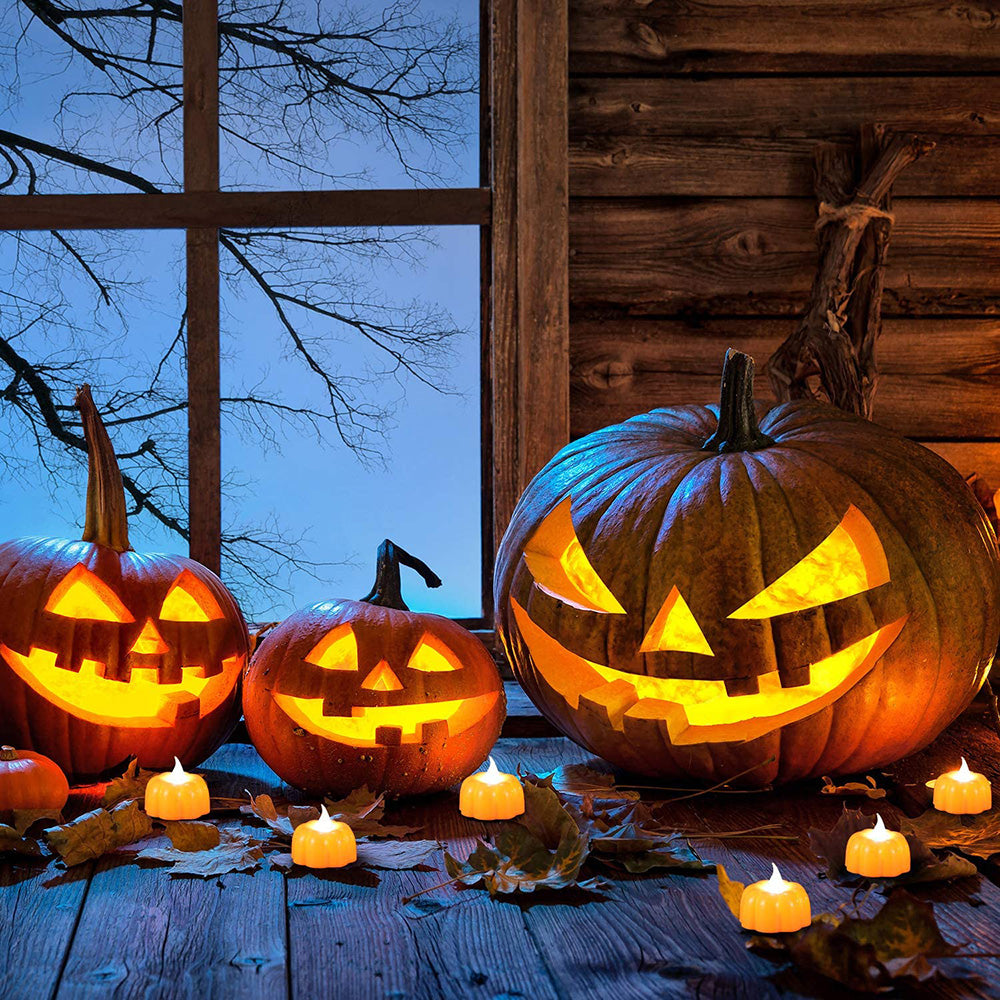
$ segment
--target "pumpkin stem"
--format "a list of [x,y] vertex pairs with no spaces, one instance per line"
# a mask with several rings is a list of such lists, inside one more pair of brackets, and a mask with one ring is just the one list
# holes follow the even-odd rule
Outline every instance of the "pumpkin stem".
[[368,603],[383,607],[404,611],[409,610],[401,596],[400,564],[407,566],[421,575],[429,588],[441,587],[442,581],[424,562],[411,555],[389,539],[385,539],[378,548],[376,578],[373,588],[362,600]]
[[753,391],[754,361],[750,356],[729,348],[726,354],[722,378],[721,395],[717,431],[703,443],[702,449],[721,453],[754,451],[773,445],[775,441],[759,429],[754,406]]
[[89,384],[78,388],[75,403],[81,415],[88,450],[88,480],[85,523],[83,540],[107,546],[119,552],[125,552],[131,548],[128,537],[125,494],[120,471],[111,441],[92,397]]
[[17,753],[14,747],[8,745],[0,746],[0,761],[12,761],[17,759]]

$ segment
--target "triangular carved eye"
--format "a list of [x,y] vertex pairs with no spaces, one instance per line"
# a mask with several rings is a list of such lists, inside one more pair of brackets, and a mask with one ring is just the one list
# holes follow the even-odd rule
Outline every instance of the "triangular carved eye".
[[411,655],[407,665],[409,668],[425,672],[443,672],[461,669],[462,665],[452,651],[439,640],[429,633],[425,633]]
[[714,654],[701,628],[675,585],[671,590],[646,635],[640,647],[640,652],[675,651],[696,653],[710,656]]
[[159,616],[161,620],[180,622],[204,622],[221,619],[225,616],[216,599],[209,588],[189,570],[183,570],[171,586],[164,600]]
[[345,623],[330,630],[312,649],[304,658],[305,662],[328,670],[358,670],[358,658],[357,643],[350,625]]
[[865,592],[889,582],[889,570],[885,553],[874,527],[857,507],[851,505],[836,528],[811,551],[786,572],[730,615],[731,619],[765,619],[826,604]]
[[130,623],[136,620],[111,588],[82,564],[76,564],[52,592],[44,610],[65,617],[84,620]]
[[524,559],[538,588],[566,604],[580,609],[609,614],[624,614],[625,610],[594,569],[577,537],[571,515],[571,499],[567,498],[548,514],[536,530],[524,551]]

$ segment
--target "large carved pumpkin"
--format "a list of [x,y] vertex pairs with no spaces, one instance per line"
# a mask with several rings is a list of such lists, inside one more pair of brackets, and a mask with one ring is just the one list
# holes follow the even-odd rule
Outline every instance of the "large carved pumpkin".
[[364,599],[322,602],[292,615],[264,638],[254,655],[244,683],[244,712],[248,732],[264,760],[286,781],[310,792],[342,794],[361,786],[405,795],[443,790],[465,777],[481,764],[499,735],[506,708],[499,672],[479,639],[446,617],[408,611],[400,592],[399,562],[417,570],[432,587],[441,581],[421,562],[387,540],[379,548],[376,586]]
[[136,553],[129,546],[123,485],[111,443],[86,386],[77,397],[90,456],[86,522],[83,541],[34,537],[0,544],[0,742],[39,751],[54,759],[72,779],[100,775],[135,754],[143,767],[167,767],[177,755],[186,766],[203,760],[227,737],[238,716],[238,682],[248,656],[248,631],[234,599],[215,575],[196,561],[178,556]]
[[729,352],[720,409],[692,406],[657,410],[586,436],[561,450],[535,478],[521,499],[499,549],[495,579],[497,627],[517,677],[544,714],[569,737],[617,765],[647,775],[720,780],[734,777],[754,785],[884,765],[924,746],[966,707],[986,677],[1000,632],[998,572],[993,531],[959,474],[933,453],[885,429],[821,403],[797,401],[772,408],[757,425],[750,358]]

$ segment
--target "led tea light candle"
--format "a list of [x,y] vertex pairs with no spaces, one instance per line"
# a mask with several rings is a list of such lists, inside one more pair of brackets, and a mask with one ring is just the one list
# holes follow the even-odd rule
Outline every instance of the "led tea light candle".
[[464,816],[482,820],[506,820],[520,815],[525,811],[524,789],[515,775],[499,771],[492,757],[490,757],[488,770],[470,775],[463,781],[460,791],[460,811]]
[[173,771],[155,775],[148,782],[145,792],[145,811],[150,817],[168,820],[194,820],[206,814],[210,811],[210,798],[207,784],[202,776],[185,772],[176,756]]
[[992,793],[990,781],[983,774],[971,771],[963,756],[960,769],[944,773],[935,780],[929,783],[933,788],[933,805],[935,809],[954,814],[975,814],[990,810],[992,803]]
[[811,923],[811,911],[809,898],[801,884],[783,880],[776,864],[772,864],[771,879],[754,883],[745,888],[740,901],[740,922],[744,929],[766,934],[797,931]]
[[880,815],[876,813],[876,822],[873,828],[855,832],[849,839],[846,847],[845,866],[848,871],[868,878],[888,878],[900,875],[910,870],[911,860],[909,844],[901,833],[887,829]]
[[319,819],[300,824],[293,832],[291,855],[294,863],[311,868],[333,868],[342,867],[357,861],[356,839],[351,827],[344,823],[331,819],[324,804]]

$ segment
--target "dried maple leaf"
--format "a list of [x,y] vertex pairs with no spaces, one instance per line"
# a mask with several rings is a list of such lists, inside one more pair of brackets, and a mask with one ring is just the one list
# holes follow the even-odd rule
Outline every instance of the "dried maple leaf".
[[44,820],[54,821],[47,825],[56,825],[62,822],[62,814],[61,810],[43,809],[34,809],[30,810],[12,810],[12,825],[19,835],[23,836],[34,825]]
[[187,852],[207,850],[216,847],[220,842],[220,831],[214,824],[205,822],[176,821],[164,823],[165,831],[173,847],[178,850]]
[[146,785],[156,771],[140,769],[137,759],[133,757],[129,761],[122,775],[110,781],[104,790],[101,805],[104,809],[109,809],[121,802],[129,800],[140,799],[144,797]]
[[639,799],[639,794],[634,791],[617,789],[614,776],[610,771],[602,769],[608,766],[601,761],[594,759],[586,763],[562,765],[551,771],[525,775],[525,780],[553,789],[563,800],[572,799],[620,800],[635,801]]
[[973,816],[961,816],[930,809],[913,819],[904,821],[904,831],[918,837],[931,848],[951,847],[964,854],[986,859],[1000,852],[1000,812],[991,811]]
[[295,827],[303,822],[317,819],[320,811],[314,807],[291,806],[284,803],[279,809],[270,795],[264,794],[255,796],[249,793],[249,804],[242,806],[240,811],[246,815],[258,818],[264,822],[276,833],[290,841]]
[[798,967],[836,981],[853,990],[861,992],[883,992],[900,986],[923,984],[938,974],[931,960],[952,955],[959,949],[945,940],[936,922],[931,905],[897,888],[873,918],[855,918],[829,914],[817,915],[808,927],[794,933],[751,938],[750,946],[767,952],[771,957],[790,960]]
[[28,857],[41,857],[42,852],[38,844],[35,840],[23,837],[22,833],[13,827],[5,824],[0,824],[0,855],[10,853]]
[[715,865],[702,860],[682,835],[674,831],[663,832],[645,829],[632,823],[627,823],[592,834],[590,841],[591,857],[609,864],[621,865],[629,872],[636,874],[659,868],[687,871],[712,871]]
[[716,870],[719,891],[726,904],[735,917],[740,918],[740,904],[745,887],[744,883],[730,879],[723,865],[717,863]]
[[[904,833],[910,849],[911,866],[908,872],[893,879],[877,880],[888,886],[946,881],[978,874],[976,867],[950,853],[941,857],[934,852],[929,844],[904,822]],[[847,871],[845,864],[847,842],[853,833],[873,827],[872,815],[845,808],[836,825],[829,831],[809,830],[810,846],[814,854],[827,864],[827,876],[839,882],[856,882],[861,878]]]
[[534,891],[539,888],[558,889],[573,887],[596,890],[602,884],[596,879],[579,880],[581,868],[589,853],[588,840],[552,788],[526,781],[524,785],[526,809],[523,815],[495,835],[492,847],[480,841],[475,849],[464,862],[445,852],[445,867],[452,879],[466,885],[483,884],[490,894]]
[[364,786],[356,789],[343,799],[336,800],[326,799],[325,804],[331,817],[346,823],[351,827],[357,837],[386,838],[400,838],[419,831],[420,827],[386,824],[382,822],[385,812],[385,794],[376,794]]
[[865,783],[859,782],[847,782],[842,785],[835,784],[829,776],[822,776],[823,785],[820,790],[820,794],[839,796],[864,796],[870,799],[882,799],[886,797],[887,790],[877,786],[874,778],[867,776]]
[[[429,860],[436,851],[440,850],[442,845],[436,841],[370,841],[360,840],[357,845],[357,865],[369,868],[388,870],[417,870],[427,865]],[[271,854],[268,858],[270,867],[282,870],[291,870],[294,866],[290,853]]]
[[152,833],[152,821],[139,807],[137,801],[121,802],[110,810],[99,808],[85,814],[69,823],[50,828],[44,832],[44,837],[50,848],[57,853],[67,866],[73,866],[99,857],[117,848],[140,841]]
[[148,847],[137,854],[137,860],[165,862],[171,865],[169,873],[170,877],[181,876],[216,878],[232,872],[252,872],[258,870],[264,856],[263,843],[244,833],[224,829],[219,831],[219,841],[216,846],[203,850],[183,850],[173,846]]

